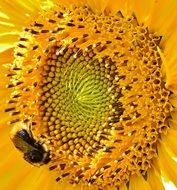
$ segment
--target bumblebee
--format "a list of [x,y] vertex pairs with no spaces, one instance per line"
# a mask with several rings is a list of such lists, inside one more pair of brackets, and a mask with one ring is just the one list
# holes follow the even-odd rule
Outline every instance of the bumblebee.
[[18,125],[20,126],[15,126],[11,132],[11,139],[16,148],[22,152],[24,156],[23,156],[26,161],[35,166],[40,166],[46,164],[50,161],[50,154],[49,152],[43,143],[35,139],[30,128],[29,128],[25,125]]

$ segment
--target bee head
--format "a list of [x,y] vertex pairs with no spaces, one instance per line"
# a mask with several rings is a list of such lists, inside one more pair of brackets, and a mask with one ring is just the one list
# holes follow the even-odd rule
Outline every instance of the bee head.
[[30,163],[35,164],[42,162],[43,158],[43,153],[41,152],[36,149],[32,149],[24,153],[24,159]]

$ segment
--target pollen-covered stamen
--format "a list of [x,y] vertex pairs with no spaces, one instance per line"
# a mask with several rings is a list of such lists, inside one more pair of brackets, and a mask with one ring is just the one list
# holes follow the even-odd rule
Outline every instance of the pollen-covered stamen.
[[12,124],[21,121],[28,122],[30,117],[33,116],[33,131],[36,136],[45,136],[51,155],[51,163],[50,170],[57,173],[56,182],[65,178],[73,184],[83,184],[85,189],[101,187],[103,190],[109,186],[119,186],[124,182],[128,182],[131,175],[135,173],[140,173],[146,178],[147,171],[153,164],[153,158],[157,156],[158,142],[160,135],[168,130],[168,119],[173,108],[169,101],[170,92],[165,86],[165,77],[163,71],[161,58],[159,53],[161,37],[150,32],[148,28],[137,21],[135,15],[124,17],[120,11],[114,17],[107,12],[100,14],[94,13],[87,7],[75,7],[68,9],[57,6],[36,19],[24,32],[15,50],[15,60],[8,75],[11,79],[9,86],[13,92],[6,111],[12,113]]

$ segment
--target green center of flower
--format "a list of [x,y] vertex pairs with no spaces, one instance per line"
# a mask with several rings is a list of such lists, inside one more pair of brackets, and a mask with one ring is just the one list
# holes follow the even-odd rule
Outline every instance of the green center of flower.
[[[57,137],[57,144],[63,145],[58,149],[67,150],[71,153],[89,153],[84,147],[89,147],[93,149],[101,143],[100,149],[104,145],[100,141],[104,138],[103,129],[111,122],[118,122],[123,112],[122,104],[118,101],[121,94],[117,81],[118,81],[118,73],[114,62],[108,57],[98,60],[90,45],[90,49],[85,52],[75,47],[73,48],[58,46],[54,48],[51,48],[48,53],[47,64],[44,68],[42,73],[42,91],[41,104],[39,109],[42,110],[41,115],[43,120],[42,125],[46,126],[49,135]],[[51,50],[55,52],[55,54],[51,54]],[[106,131],[110,131],[111,127]],[[78,148],[75,149],[74,145]]]

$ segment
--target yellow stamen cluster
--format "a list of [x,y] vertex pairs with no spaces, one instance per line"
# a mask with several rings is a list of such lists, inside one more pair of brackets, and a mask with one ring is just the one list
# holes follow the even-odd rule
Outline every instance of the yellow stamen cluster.
[[168,128],[168,119],[173,108],[169,102],[170,91],[166,89],[162,69],[162,61],[158,50],[161,37],[154,34],[146,27],[138,23],[135,16],[125,17],[119,12],[115,15],[111,15],[107,12],[100,14],[94,13],[87,7],[73,7],[69,9],[57,6],[48,12],[42,13],[30,27],[25,29],[15,51],[15,59],[9,74],[11,81],[9,88],[13,89],[12,97],[9,102],[12,106],[6,109],[16,116],[10,123],[27,122],[32,118],[34,132],[38,137],[43,136],[49,142],[47,146],[51,153],[51,164],[50,169],[58,172],[57,182],[66,177],[73,184],[82,184],[86,188],[91,185],[96,189],[103,189],[109,186],[119,186],[124,182],[128,182],[131,175],[135,173],[146,175],[147,170],[151,167],[153,158],[157,156],[157,144],[161,134],[166,132]]

